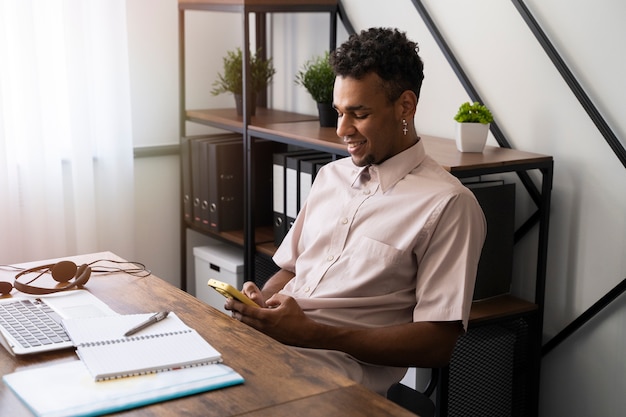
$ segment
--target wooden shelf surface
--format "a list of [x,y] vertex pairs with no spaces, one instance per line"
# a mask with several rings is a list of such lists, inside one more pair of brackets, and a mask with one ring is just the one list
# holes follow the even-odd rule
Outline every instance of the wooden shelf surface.
[[338,7],[338,0],[178,0],[178,9],[203,10],[232,11],[234,12],[247,11],[253,12],[257,11],[262,12],[287,12],[310,11],[336,11]]
[[[237,114],[235,108],[220,108],[218,109],[206,109],[190,110],[186,111],[186,119],[190,121],[206,125],[222,127],[241,133],[243,130],[243,117]],[[317,116],[301,114],[292,112],[270,109],[262,107],[257,107],[255,116],[250,117],[252,125],[272,125],[278,123],[290,124],[296,122],[318,120]]]
[[[240,246],[244,246],[244,233],[242,229],[218,232],[214,232],[198,227],[194,225],[186,224],[186,227],[190,228],[200,233],[226,240]],[[273,230],[272,226],[257,227],[255,233],[255,243],[258,245],[263,245],[267,246],[267,242],[271,242],[273,249],[272,253],[265,253],[271,256],[276,249],[273,245],[274,239]]]
[[487,321],[536,311],[538,308],[537,304],[532,303],[528,301],[520,299],[508,294],[506,294],[483,300],[475,301],[472,304],[469,321],[469,326],[479,324]]
[[338,0],[179,0],[178,4],[192,4],[215,5],[242,5],[265,6],[296,6],[304,4],[316,6],[338,5]]
[[462,152],[458,151],[454,140],[423,135],[422,138],[427,153],[441,165],[452,173],[458,174],[466,170],[476,170],[481,169],[486,170],[492,168],[502,168],[508,171],[514,171],[516,166],[541,165],[551,163],[553,157],[544,155],[494,146],[485,146],[483,153],[475,152]]
[[319,149],[323,149],[331,153],[343,155],[347,155],[346,146],[336,133],[336,129],[331,127],[320,127],[319,122],[316,118],[315,120],[301,121],[290,123],[281,123],[258,121],[260,122],[253,122],[249,129],[251,135],[274,139],[275,140],[286,139],[289,141],[301,143],[304,147],[313,146]]

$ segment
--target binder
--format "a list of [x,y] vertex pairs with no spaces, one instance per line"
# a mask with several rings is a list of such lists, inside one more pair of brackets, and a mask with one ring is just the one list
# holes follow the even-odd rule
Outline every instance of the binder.
[[235,134],[218,134],[216,135],[205,135],[189,137],[190,163],[191,185],[190,183],[191,195],[190,201],[191,213],[190,224],[204,230],[209,230],[209,210],[208,212],[209,186],[208,180],[209,174],[208,157],[206,145],[209,142],[229,141],[237,138],[241,139],[241,135]]
[[487,224],[487,233],[479,262],[473,299],[478,300],[485,299],[510,292],[513,264],[515,221],[515,183],[505,184],[501,181],[487,181],[485,182],[467,183],[463,184],[474,193],[484,213]]
[[[214,135],[191,136],[183,139],[182,147],[189,151],[183,150],[183,164],[188,160],[188,180],[185,180],[185,168],[183,168],[183,198],[188,201],[189,212],[189,224],[203,230],[216,232],[243,228],[243,137],[238,134],[218,134]],[[255,159],[252,163],[254,171],[254,179],[257,183],[254,188],[255,216],[255,224],[269,226],[272,222],[272,156],[274,152],[284,150],[287,146],[280,143],[258,139],[255,143]],[[223,199],[230,200],[235,197],[239,203],[240,217],[236,214],[231,215],[227,210],[235,204],[231,201],[226,201],[222,203],[213,196],[213,207],[210,202],[212,183],[219,184],[218,177],[228,164],[232,165],[234,180],[241,182],[241,187],[235,184],[230,191],[237,192],[237,195],[222,195]],[[215,157],[212,163],[210,159],[210,144],[234,142],[239,144],[239,150],[231,152],[224,156],[228,161],[221,161],[222,157]],[[227,223],[219,222],[221,214],[220,204],[226,204]],[[227,178],[221,178],[221,185],[226,192],[231,185],[225,184]]]
[[286,156],[285,161],[285,212],[287,223],[286,228],[287,232],[295,220],[300,208],[300,167],[301,161],[308,159],[318,159],[326,154],[318,152],[312,152],[314,153],[294,154],[290,154]]
[[192,190],[191,154],[191,137],[182,137],[180,142],[181,162],[181,174],[183,194],[183,217],[186,224],[193,225],[193,213]]
[[273,222],[273,158],[274,154],[286,151],[287,145],[282,143],[259,139],[255,139],[254,144],[254,153],[255,157],[252,162],[253,176],[253,187],[254,193],[251,205],[254,209],[254,214],[255,226],[271,226]]
[[190,147],[191,155],[191,190],[192,188],[191,197],[191,212],[192,216],[191,223],[193,225],[202,226],[201,199],[201,192],[202,188],[200,179],[201,177],[201,167],[206,164],[202,164],[204,159],[203,153],[202,142],[205,138],[196,138],[191,141]]
[[300,181],[299,200],[298,211],[304,203],[309,193],[314,180],[317,173],[322,166],[332,160],[332,157],[329,155],[322,158],[309,160],[307,159],[302,160],[300,164],[300,176],[299,174]]
[[279,247],[287,231],[286,204],[286,167],[285,165],[287,156],[305,155],[309,155],[313,152],[310,150],[301,150],[299,151],[293,151],[276,153],[273,155],[272,180],[273,186],[272,193],[273,197],[272,201],[273,213],[274,244]]
[[276,153],[273,155],[272,174],[272,197],[273,219],[274,243],[277,247],[280,244],[286,232],[285,204],[285,200],[284,196],[285,192],[284,163],[285,153]]
[[243,228],[243,209],[244,205],[243,198],[243,141],[241,137],[239,139],[226,141],[212,142],[207,142],[208,162],[209,171],[207,176],[209,181],[208,191],[209,195],[208,200],[209,230],[216,233]]

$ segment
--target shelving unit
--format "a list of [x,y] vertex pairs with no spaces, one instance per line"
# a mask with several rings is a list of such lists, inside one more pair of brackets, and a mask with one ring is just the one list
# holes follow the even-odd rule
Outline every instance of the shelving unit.
[[[251,116],[251,102],[249,57],[250,53],[250,17],[254,13],[257,47],[266,45],[265,28],[265,17],[267,13],[328,13],[330,18],[329,43],[330,50],[334,50],[336,43],[338,0],[179,0],[179,37],[180,137],[186,137],[186,122],[193,122],[242,134],[244,141],[243,151],[244,175],[246,190],[244,198],[245,214],[242,235],[230,233],[222,233],[215,237],[242,245],[244,249],[244,279],[253,279],[255,275],[255,242],[259,242],[258,238],[263,239],[264,233],[256,233],[254,224],[253,199],[254,178],[251,171],[254,141],[247,132],[250,125],[261,124],[284,123],[307,120],[317,120],[316,116],[298,114],[261,107],[257,107],[255,116]],[[243,116],[237,116],[235,109],[212,109],[188,110],[186,104],[185,59],[185,12],[190,10],[213,12],[228,12],[240,14],[242,18],[243,38],[242,50],[243,70]],[[181,275],[184,287],[186,283],[186,264],[181,262]],[[181,259],[186,259],[187,245],[181,244]],[[185,242],[185,231],[188,226],[183,221],[181,242]]]
[[[263,139],[330,153],[339,156],[348,156],[346,149],[333,128],[321,128],[316,116],[257,107],[255,116],[250,116],[249,100],[245,99],[243,115],[238,117],[234,109],[187,109],[185,98],[185,11],[198,10],[241,13],[243,22],[244,97],[249,98],[248,58],[250,41],[250,14],[256,14],[257,40],[264,41],[264,14],[276,12],[315,12],[328,13],[330,17],[330,50],[335,48],[338,5],[336,0],[309,1],[259,0],[225,0],[219,1],[197,0],[179,0],[180,71],[180,106],[180,138],[186,136],[186,123],[191,122],[240,133],[244,142],[243,150],[245,192],[244,207],[245,218],[243,230],[216,233],[200,232],[241,247],[244,251],[244,280],[255,280],[255,257],[261,255],[268,258],[276,251],[272,227],[255,227],[254,212],[254,180],[251,169],[254,159],[254,142]],[[531,196],[538,210],[524,226],[527,230],[538,223],[537,260],[535,282],[535,296],[533,300],[524,300],[508,295],[473,303],[469,328],[487,327],[522,320],[527,332],[523,381],[523,399],[529,410],[528,415],[536,414],[538,402],[541,338],[546,270],[550,203],[553,172],[553,159],[549,156],[496,147],[487,146],[483,153],[459,153],[453,140],[423,136],[426,152],[450,172],[459,178],[518,172],[538,171],[542,181],[540,193]],[[437,393],[438,411],[440,416],[448,415],[448,401],[456,394],[448,389],[459,362],[454,357],[451,366],[441,370]],[[190,227],[182,219],[181,259],[186,259],[187,252],[185,230]],[[182,277],[185,282],[186,272],[185,263],[182,262]]]

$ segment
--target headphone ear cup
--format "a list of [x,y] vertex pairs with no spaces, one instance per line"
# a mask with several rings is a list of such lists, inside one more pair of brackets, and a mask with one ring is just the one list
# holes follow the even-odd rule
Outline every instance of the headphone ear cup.
[[76,275],[75,285],[78,287],[82,287],[85,283],[86,284],[90,277],[91,273],[91,268],[89,268],[85,263],[78,268]]
[[77,267],[75,263],[70,261],[61,261],[52,266],[51,271],[52,276],[55,281],[63,283],[70,281],[73,278],[78,275],[77,271]]
[[0,281],[0,295],[9,295],[13,288],[13,286],[10,282],[4,281]]

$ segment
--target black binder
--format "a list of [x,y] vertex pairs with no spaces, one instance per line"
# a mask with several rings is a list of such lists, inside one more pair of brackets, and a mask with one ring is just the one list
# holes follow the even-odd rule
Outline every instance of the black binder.
[[296,154],[288,154],[285,159],[285,205],[285,211],[287,222],[287,232],[295,220],[300,208],[300,177],[301,161],[308,159],[318,159],[326,154],[319,152],[310,152],[312,153]]
[[201,203],[202,199],[201,168],[205,163],[204,149],[202,143],[206,138],[195,138],[190,142],[191,160],[191,185],[192,215],[191,224],[201,227],[202,223]]
[[254,191],[252,204],[254,215],[255,227],[262,226],[271,226],[273,222],[273,156],[274,154],[286,151],[287,145],[282,143],[258,139],[255,139],[254,145],[254,153],[255,157],[252,163]]
[[214,142],[207,142],[209,191],[208,205],[209,219],[209,231],[216,232],[243,229],[243,192],[243,141],[241,137],[234,140]]
[[300,161],[299,186],[299,190],[298,211],[301,207],[304,204],[317,173],[321,167],[332,160],[332,156],[328,155],[321,158],[313,159],[305,159]]
[[[231,141],[236,138],[241,139],[241,135],[233,134],[218,134],[216,135],[209,135],[193,136],[188,138],[190,155],[189,159],[190,163],[190,183],[188,187],[191,191],[190,198],[191,215],[189,224],[205,230],[209,230],[209,209],[208,205],[209,193],[209,181],[208,150],[206,144],[210,142]],[[183,189],[185,188],[183,176]]]
[[193,225],[192,181],[191,158],[191,137],[183,137],[180,142],[181,162],[181,172],[183,195],[183,217],[186,224]]
[[[302,150],[300,151],[295,151],[275,153],[273,157],[273,217],[274,239],[274,245],[279,246],[288,230],[288,222],[286,214],[287,210],[286,201],[288,196],[286,176],[286,160],[288,156],[293,157],[300,155],[304,155],[319,154],[319,152],[308,150]],[[294,196],[297,198],[297,194]]]
[[477,300],[489,298],[510,292],[513,268],[515,199],[515,184],[505,184],[499,181],[481,182],[465,184],[475,195],[485,215],[487,226],[487,233],[479,262],[473,299]]

